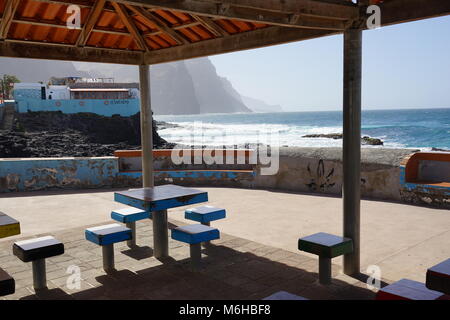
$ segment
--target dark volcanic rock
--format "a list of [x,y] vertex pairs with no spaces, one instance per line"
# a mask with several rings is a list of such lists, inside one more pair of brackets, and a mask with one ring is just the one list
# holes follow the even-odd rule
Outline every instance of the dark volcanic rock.
[[[339,133],[332,133],[330,134],[312,134],[304,135],[303,138],[328,138],[338,140],[336,139],[341,139],[343,138],[343,134]],[[384,145],[384,143],[381,139],[369,137],[370,136],[363,136],[361,139],[361,143],[364,145]]]
[[[131,117],[124,117],[120,116],[106,117],[90,113],[66,114],[59,112],[28,112],[30,113],[17,114],[13,131],[0,131],[0,157],[68,157],[111,156],[115,150],[124,149],[140,149],[140,126],[139,113]],[[154,148],[170,148],[174,146],[167,142],[159,136],[156,130],[156,122],[154,122],[153,131]]]
[[339,133],[332,133],[330,134],[311,134],[303,136],[305,138],[329,138],[337,140],[338,139],[342,139],[343,137],[343,135]]
[[363,137],[362,138],[362,144],[365,145],[384,145],[384,143],[381,139],[368,137],[369,136],[365,136]]
[[432,151],[445,152],[450,152],[450,150],[446,149],[437,148],[433,147],[432,150]]

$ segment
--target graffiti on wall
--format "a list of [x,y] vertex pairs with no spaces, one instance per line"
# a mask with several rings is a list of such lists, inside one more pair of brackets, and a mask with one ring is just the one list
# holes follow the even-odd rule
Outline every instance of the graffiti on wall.
[[307,166],[307,171],[309,174],[309,183],[306,184],[310,191],[317,192],[324,192],[336,185],[335,178],[335,169],[336,168],[332,167],[327,170],[324,163],[323,159],[320,159],[314,168],[309,162]]

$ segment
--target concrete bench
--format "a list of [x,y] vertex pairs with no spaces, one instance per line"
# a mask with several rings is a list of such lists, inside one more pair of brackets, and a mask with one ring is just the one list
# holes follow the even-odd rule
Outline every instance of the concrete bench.
[[0,212],[0,238],[3,238],[12,236],[20,234],[20,223],[16,220],[10,217],[2,212]]
[[308,300],[306,298],[289,293],[285,291],[279,291],[261,300]]
[[114,243],[131,240],[132,238],[132,231],[128,228],[118,224],[112,224],[100,226],[89,228],[85,230],[85,236],[87,240],[92,242],[102,247],[103,265],[103,269],[107,272],[113,271],[115,269],[114,264]]
[[331,283],[331,273],[332,269],[331,264],[331,259],[341,255],[353,252],[353,242],[351,239],[324,233],[318,233],[299,239],[298,244],[298,250],[314,254],[319,256],[319,282],[326,285]]
[[402,279],[385,287],[379,290],[376,296],[376,300],[440,300],[446,298],[444,294],[440,292],[428,289],[424,284],[419,282],[407,279]]
[[46,236],[44,237],[21,241],[14,243],[13,248],[13,254],[24,262],[32,262],[33,278],[33,283],[35,290],[45,289],[47,287],[46,280],[46,266],[45,259],[51,257],[64,254],[64,244],[51,236]]
[[429,289],[434,290],[445,293],[445,294],[450,295],[450,259],[448,259],[432,267],[427,270],[426,279],[426,287]]
[[212,206],[208,205],[185,210],[185,219],[193,220],[207,226],[210,226],[210,222],[226,218],[226,210],[221,208],[216,208]]
[[218,229],[207,226],[200,224],[194,224],[196,225],[191,225],[179,227],[172,229],[171,235],[172,239],[187,243],[190,245],[190,253],[192,269],[196,270],[199,268],[201,261],[201,243],[213,240],[220,239],[220,233]]
[[112,219],[125,224],[127,228],[131,229],[132,235],[132,239],[127,241],[127,245],[131,248],[136,246],[136,221],[148,219],[152,219],[152,213],[137,208],[129,207],[115,210],[111,211],[111,217]]
[[15,281],[7,272],[0,268],[0,296],[4,296],[15,293]]

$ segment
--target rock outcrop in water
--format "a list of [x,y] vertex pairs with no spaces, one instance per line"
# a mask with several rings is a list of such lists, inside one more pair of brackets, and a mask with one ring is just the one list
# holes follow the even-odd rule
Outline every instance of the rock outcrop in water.
[[[337,140],[343,138],[343,134],[339,133],[332,133],[330,134],[312,134],[301,136],[304,138],[328,138]],[[379,145],[384,145],[384,143],[381,139],[369,137],[370,136],[362,136],[361,141],[362,145],[374,145],[372,146]]]
[[[115,150],[124,149],[140,149],[140,124],[139,113],[130,117],[115,116],[111,117],[106,117],[90,113],[66,114],[59,112],[29,112],[27,113],[16,114],[13,130],[0,132],[0,157],[8,158],[15,157],[64,157],[111,156]],[[154,122],[153,139],[155,148],[170,148],[174,146],[158,136],[156,128],[158,123]]]

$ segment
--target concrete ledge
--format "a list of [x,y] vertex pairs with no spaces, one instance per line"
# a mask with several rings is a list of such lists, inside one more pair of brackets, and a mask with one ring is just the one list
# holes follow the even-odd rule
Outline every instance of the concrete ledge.
[[[342,183],[342,148],[281,148],[279,155],[279,171],[274,175],[261,175],[262,166],[248,163],[248,154],[244,155],[246,162],[232,165],[220,165],[192,164],[187,167],[182,167],[172,164],[168,150],[161,151],[155,159],[155,184],[171,183],[189,186],[214,186],[271,189],[299,192],[341,195]],[[0,159],[0,192],[45,190],[52,189],[66,189],[128,187],[136,187],[141,185],[141,170],[129,170],[139,165],[141,160],[138,154],[131,153],[122,166],[119,157],[81,158]],[[442,207],[450,207],[450,193],[447,187],[411,184],[405,181],[405,168],[403,162],[413,154],[416,150],[402,149],[362,148],[361,190],[363,197],[375,199],[430,205]]]

